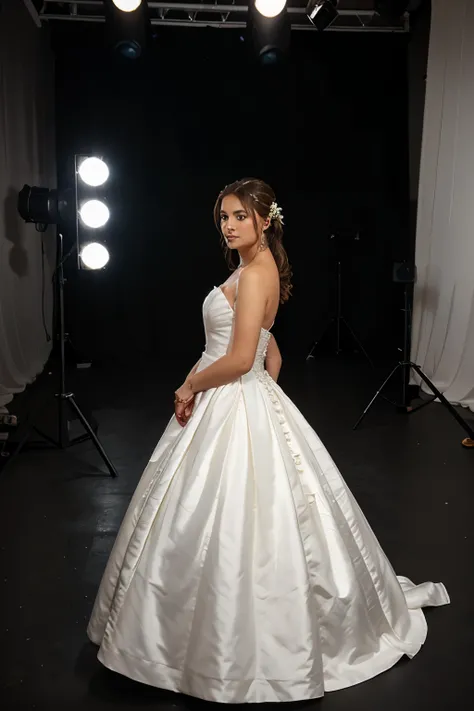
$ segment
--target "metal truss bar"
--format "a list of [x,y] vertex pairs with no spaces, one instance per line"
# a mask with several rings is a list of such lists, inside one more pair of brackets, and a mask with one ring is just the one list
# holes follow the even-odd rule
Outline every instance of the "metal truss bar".
[[37,27],[41,27],[41,22],[40,17],[32,1],[33,0],[23,0],[25,6],[32,18]]
[[[152,25],[202,28],[207,27],[222,29],[231,29],[246,28],[246,22],[232,21],[227,20],[222,22],[207,21],[201,20],[171,20],[154,18],[150,21]],[[405,33],[407,30],[403,27],[349,26],[336,26],[332,25],[324,30],[324,32],[353,32],[376,33]],[[104,23],[106,18],[99,16],[81,16],[57,15],[48,13],[41,16],[43,20],[49,20],[100,23]],[[309,24],[308,25],[292,24],[291,27],[292,31],[317,31],[315,27]]]
[[[206,12],[229,13],[248,13],[248,6],[244,5],[212,4],[208,4],[197,2],[193,3],[167,2],[156,2],[152,0],[148,2],[149,8],[156,9],[179,10],[187,12]],[[375,14],[375,10],[361,9],[355,9],[351,10],[341,9],[338,12],[339,16],[360,17],[371,17]],[[66,5],[103,6],[102,0],[62,0],[60,5]],[[306,15],[306,9],[298,7],[288,7],[286,11],[290,14],[301,14]],[[45,0],[44,5],[54,5],[58,4],[58,0]]]
[[[148,4],[150,8],[160,11],[157,17],[151,17],[151,25],[186,27],[205,27],[234,29],[246,27],[246,21],[238,19],[239,16],[248,12],[248,5],[238,5],[179,2],[175,3],[150,0]],[[367,25],[364,21],[372,18],[376,13],[372,10],[363,9],[345,10],[341,9],[338,14],[342,18],[352,18],[357,24],[343,25],[336,22],[324,31],[341,32],[404,33],[409,32],[409,16],[406,12],[400,25]],[[56,12],[48,12],[48,6],[58,6],[58,0],[45,0],[40,16],[41,21],[69,21],[98,23],[106,21],[102,14],[85,15],[77,11],[79,6],[92,6],[99,7],[103,5],[102,0],[62,0],[61,5],[69,5],[73,11],[69,14],[60,14]],[[306,9],[297,7],[289,7],[288,12],[292,17],[291,29],[298,31],[318,31],[307,18]],[[220,14],[220,21],[196,19],[199,13],[213,13]],[[163,11],[171,12],[175,11],[188,13],[188,18],[170,17]]]

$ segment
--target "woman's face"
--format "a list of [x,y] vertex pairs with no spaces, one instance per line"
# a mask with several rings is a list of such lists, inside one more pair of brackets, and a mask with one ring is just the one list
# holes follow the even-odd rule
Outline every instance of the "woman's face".
[[221,206],[221,229],[229,248],[234,249],[246,249],[252,247],[258,240],[265,226],[265,222],[257,213],[256,215],[259,234],[256,233],[253,217],[245,208],[240,201],[235,195],[228,195],[223,198]]

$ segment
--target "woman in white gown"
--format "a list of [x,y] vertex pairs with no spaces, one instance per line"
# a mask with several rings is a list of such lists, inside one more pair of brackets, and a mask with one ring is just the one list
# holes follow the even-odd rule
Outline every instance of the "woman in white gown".
[[270,330],[280,303],[289,298],[291,273],[282,243],[282,217],[271,189],[259,180],[247,179],[227,187],[218,198],[216,212],[226,249],[239,251],[240,266],[222,287],[214,287],[202,304],[207,348],[176,394],[175,412],[156,447],[133,496],[105,570],[88,628],[88,635],[99,647],[98,659],[107,667],[137,681],[212,701],[233,703],[307,700],[366,680],[393,666],[403,656],[414,657],[425,640],[427,629],[422,607],[448,604],[449,598],[443,583],[416,584],[395,574],[370,527],[321,440],[276,381],[282,361]]

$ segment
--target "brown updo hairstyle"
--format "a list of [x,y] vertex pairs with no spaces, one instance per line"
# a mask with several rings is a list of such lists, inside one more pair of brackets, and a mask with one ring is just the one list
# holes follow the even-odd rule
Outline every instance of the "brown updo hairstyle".
[[[274,192],[268,185],[259,179],[246,178],[225,187],[218,197],[214,209],[214,218],[216,226],[221,236],[221,244],[223,248],[227,264],[232,271],[237,268],[233,260],[233,250],[229,249],[221,229],[221,209],[223,198],[229,195],[235,195],[253,218],[256,233],[258,229],[256,213],[264,219],[268,218],[272,203],[276,201]],[[292,286],[291,282],[292,272],[286,252],[283,246],[283,226],[279,220],[273,219],[265,232],[267,241],[279,271],[280,279],[280,303],[285,303],[291,295]]]

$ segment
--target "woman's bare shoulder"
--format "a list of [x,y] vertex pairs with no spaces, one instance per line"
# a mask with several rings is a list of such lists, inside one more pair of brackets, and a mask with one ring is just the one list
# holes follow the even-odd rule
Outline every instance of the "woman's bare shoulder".
[[250,281],[259,281],[270,286],[275,281],[279,281],[279,273],[277,265],[273,263],[257,263],[255,264],[250,264],[242,271],[241,278]]

